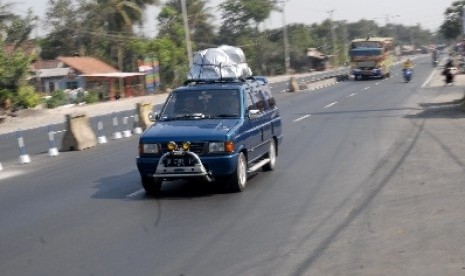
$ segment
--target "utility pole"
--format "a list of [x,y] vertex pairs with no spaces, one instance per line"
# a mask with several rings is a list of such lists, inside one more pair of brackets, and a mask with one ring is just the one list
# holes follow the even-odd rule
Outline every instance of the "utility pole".
[[327,11],[330,17],[330,23],[332,42],[333,62],[333,66],[337,65],[336,64],[337,53],[336,48],[336,38],[335,27],[333,23],[333,14],[334,10],[331,10]]
[[[122,42],[117,42],[117,55],[118,69],[122,72],[124,72],[123,63],[124,54]],[[119,99],[125,95],[124,86],[124,78],[120,77],[118,78],[119,84],[118,82],[119,88],[119,92],[115,95],[115,99]]]
[[348,39],[347,26],[347,22],[345,19],[343,22],[343,37],[344,53],[343,58],[344,56],[344,65],[347,66],[348,56],[348,42],[349,44]]
[[282,2],[283,5],[282,10],[282,14],[283,34],[284,46],[285,66],[285,73],[287,76],[290,72],[290,64],[289,49],[289,45],[287,27],[286,18],[285,14],[285,10],[286,0],[285,0],[283,1]]
[[192,66],[193,62],[192,49],[191,44],[190,33],[188,23],[187,13],[186,4],[186,0],[181,0],[182,10],[183,19],[184,23],[185,35],[187,51],[188,59],[189,63],[189,67]]

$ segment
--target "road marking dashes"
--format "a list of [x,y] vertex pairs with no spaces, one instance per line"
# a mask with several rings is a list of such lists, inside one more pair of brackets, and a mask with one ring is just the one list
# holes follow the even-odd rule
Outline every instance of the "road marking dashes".
[[331,103],[325,106],[324,107],[324,108],[328,108],[338,103],[337,101],[332,103]]
[[144,193],[144,189],[140,189],[136,191],[126,196],[126,197],[130,198],[138,196],[140,194]]
[[294,123],[302,120],[311,116],[310,114],[303,116],[298,118],[293,121]]

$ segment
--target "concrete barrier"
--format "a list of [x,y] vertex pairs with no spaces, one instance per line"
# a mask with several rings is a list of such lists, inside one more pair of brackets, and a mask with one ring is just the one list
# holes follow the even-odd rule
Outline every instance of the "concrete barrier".
[[149,120],[149,113],[153,111],[153,106],[151,103],[145,102],[141,102],[136,104],[136,109],[138,118],[139,126],[140,127],[144,130],[146,129],[154,123]]
[[97,138],[90,125],[89,119],[86,113],[73,113],[66,115],[66,132],[62,140],[62,144],[61,151],[78,151],[86,149],[93,147],[97,145]]
[[290,79],[289,86],[289,92],[296,92],[300,90],[300,88],[298,84],[297,80],[293,75]]

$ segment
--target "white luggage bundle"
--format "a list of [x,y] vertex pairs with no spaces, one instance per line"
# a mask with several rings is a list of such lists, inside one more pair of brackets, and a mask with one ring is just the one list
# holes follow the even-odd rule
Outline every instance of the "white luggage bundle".
[[201,81],[211,81],[229,79],[246,78],[252,76],[251,70],[246,62],[245,56],[242,49],[233,46],[223,45],[216,48],[210,48],[196,52],[193,57],[193,64],[190,69],[187,76],[188,80]]

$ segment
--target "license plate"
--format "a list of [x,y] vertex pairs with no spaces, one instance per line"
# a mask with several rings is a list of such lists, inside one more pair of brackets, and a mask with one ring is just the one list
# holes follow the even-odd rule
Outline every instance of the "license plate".
[[194,165],[194,161],[192,160],[190,160],[190,158],[185,157],[183,158],[168,158],[164,160],[164,165],[167,167],[177,167],[192,166]]

